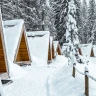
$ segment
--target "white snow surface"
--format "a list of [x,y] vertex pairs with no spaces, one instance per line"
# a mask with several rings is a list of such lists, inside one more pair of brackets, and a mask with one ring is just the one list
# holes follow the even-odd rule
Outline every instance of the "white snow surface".
[[[25,67],[22,67],[23,70],[26,71],[26,74],[22,75],[22,77],[14,79],[12,84],[3,86],[4,92],[7,93],[8,96],[49,96],[49,92],[48,79],[50,75],[59,70],[60,70],[61,67],[60,66],[60,65],[63,66],[65,66],[65,62],[67,62],[67,58],[66,58],[63,56],[58,56],[55,61],[54,60],[51,67],[51,64],[46,66],[39,66],[33,65]],[[13,68],[13,70],[17,71],[18,70]],[[58,66],[59,66],[59,67],[55,67]]]
[[[49,86],[50,94],[49,96],[85,96],[84,91],[85,93],[84,84],[85,86],[84,80],[85,82],[84,77],[85,76],[80,74],[81,73],[83,73],[84,75],[85,69],[85,67],[87,67],[89,71],[89,75],[95,79],[96,80],[96,57],[91,57],[87,56],[86,59],[86,60],[90,60],[89,61],[88,65],[85,61],[85,64],[81,64],[76,62],[76,68],[80,73],[78,73],[76,70],[76,75],[74,79],[72,76],[72,71],[73,67],[71,62],[69,62],[69,65],[67,64],[57,72],[53,74],[49,77],[49,83],[48,81]],[[89,79],[89,96],[96,96],[96,81],[92,80],[93,79]],[[87,54],[86,53],[88,54],[89,50],[85,50],[83,54]],[[85,59],[85,56],[82,56],[83,59]],[[74,63],[74,60],[71,61]],[[73,60],[72,56],[71,57]]]
[[[80,45],[81,51],[83,56],[87,56],[90,57],[92,46],[92,44],[82,44]],[[86,51],[87,51],[87,52],[86,53]]]
[[[65,67],[61,69],[53,75],[51,77],[50,75],[49,82],[50,96],[65,96],[63,95],[68,96],[85,96],[84,91],[85,91],[84,86],[84,76],[80,74],[76,71],[76,76],[74,79],[72,76],[72,71],[73,67],[68,65],[65,66]],[[96,87],[96,82],[90,79],[89,80],[89,96],[96,96],[96,91],[95,93]],[[88,69],[90,67],[89,71],[90,69],[94,74],[93,78],[95,76],[96,72],[94,73],[96,65],[92,66],[91,64],[91,68],[89,65]],[[84,72],[84,68],[79,64],[78,70],[82,72],[83,71]],[[93,69],[94,67],[94,71]],[[82,68],[82,71],[81,71],[81,70]]]
[[5,94],[5,93],[3,89],[3,87],[1,81],[1,77],[0,79],[0,96],[8,96],[6,95]]
[[38,63],[40,67],[41,66],[47,65],[48,55],[49,40],[50,32],[48,31],[33,31],[31,32],[27,32],[27,36],[35,36],[33,37],[27,37],[28,41],[29,50],[31,54],[30,53],[32,60],[32,64],[38,65]]
[[55,51],[56,53],[57,47],[59,42],[57,41],[53,41]]
[[[50,36],[50,48],[52,49],[53,38],[54,37]],[[51,49],[51,51],[52,51],[52,50]]]

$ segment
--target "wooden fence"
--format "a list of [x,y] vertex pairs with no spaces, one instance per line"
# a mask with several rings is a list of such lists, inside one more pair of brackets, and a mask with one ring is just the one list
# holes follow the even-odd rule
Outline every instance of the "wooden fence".
[[75,79],[75,75],[76,71],[82,75],[86,76],[85,77],[85,95],[88,96],[89,96],[89,78],[90,78],[95,81],[96,81],[96,78],[95,78],[90,75],[87,67],[85,67],[85,72],[84,73],[79,71],[76,67],[76,63],[73,63],[73,70],[72,75]]

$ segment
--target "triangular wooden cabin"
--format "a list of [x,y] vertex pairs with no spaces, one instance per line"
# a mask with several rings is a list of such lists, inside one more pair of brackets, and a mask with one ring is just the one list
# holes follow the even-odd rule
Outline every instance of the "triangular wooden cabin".
[[5,41],[3,32],[2,19],[2,15],[0,10],[0,75],[2,79],[2,74],[6,73],[5,74],[7,73],[7,76],[9,76],[9,72],[8,63],[6,52]]
[[93,48],[92,46],[90,57],[94,57],[95,56],[94,53]]
[[55,57],[55,53],[53,41],[52,42],[52,56],[53,60]]
[[62,55],[61,50],[61,48],[59,43],[58,41],[57,50],[58,55]]
[[52,38],[49,37],[49,41],[48,54],[48,63],[51,63],[52,61]]
[[[32,62],[37,65],[39,64],[39,66],[46,65],[48,64],[48,53],[49,53],[49,60],[53,60],[52,59],[50,55],[51,55],[50,49],[51,51],[50,46],[49,41],[50,43],[49,39],[50,33],[49,31],[30,31],[28,32],[27,33],[27,37],[29,48],[31,54]],[[49,52],[48,52],[48,48],[49,48]]]
[[48,56],[48,60],[51,61],[53,61],[51,60],[55,58],[55,53],[53,41],[53,37],[51,36],[50,35],[49,42],[49,47]]
[[20,37],[19,40],[16,52],[14,59],[14,63],[16,63],[20,65],[30,65],[31,63],[31,59],[28,45],[26,33],[25,32],[25,28],[24,24],[23,24]]
[[60,45],[58,41],[54,41],[53,43],[54,45],[54,49],[55,57],[58,55],[62,55],[61,49]]

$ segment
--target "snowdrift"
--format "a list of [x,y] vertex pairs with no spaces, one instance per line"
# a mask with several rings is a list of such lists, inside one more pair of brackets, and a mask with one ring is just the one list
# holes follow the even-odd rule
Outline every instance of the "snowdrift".
[[[63,68],[57,72],[49,78],[49,82],[48,82],[50,87],[49,88],[50,92],[50,96],[85,96],[84,93],[84,76],[80,75],[77,71],[76,74],[76,78],[73,78],[72,75],[72,66],[67,66]],[[90,84],[89,82],[90,86],[90,91],[89,92],[90,96],[95,96],[96,94],[95,90],[96,90],[96,88],[93,87],[95,86],[93,86],[96,82],[90,80]]]

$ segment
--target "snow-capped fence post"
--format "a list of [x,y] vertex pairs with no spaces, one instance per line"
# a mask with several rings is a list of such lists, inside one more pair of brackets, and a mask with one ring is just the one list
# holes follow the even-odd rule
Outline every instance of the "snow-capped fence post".
[[73,65],[73,70],[72,76],[75,78],[75,67],[74,67],[76,64],[75,62]]
[[73,65],[73,71],[72,75],[75,79],[75,69],[76,63],[76,59],[73,53],[72,53],[71,57],[71,61]]
[[86,66],[85,68],[85,95],[88,96],[89,96],[89,79],[87,75],[88,71],[89,72]]

